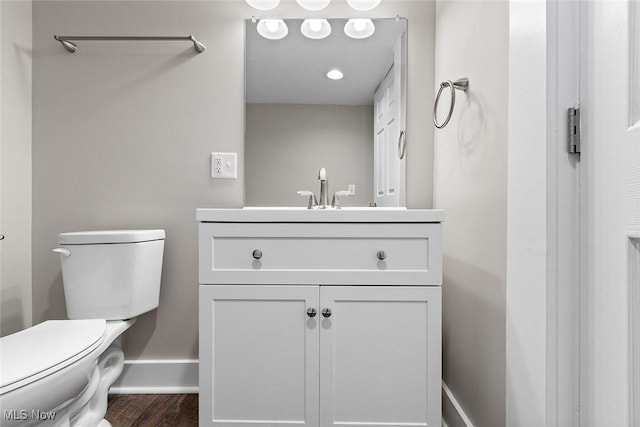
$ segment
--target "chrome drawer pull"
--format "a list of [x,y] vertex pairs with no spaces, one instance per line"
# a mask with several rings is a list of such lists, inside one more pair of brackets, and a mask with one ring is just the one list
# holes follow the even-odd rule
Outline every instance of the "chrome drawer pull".
[[387,255],[386,256],[386,252],[383,250],[379,250],[377,253],[377,258],[382,261],[383,260],[385,260]]
[[254,249],[252,253],[253,258],[257,260],[261,259],[263,254],[262,255],[262,251],[259,249]]

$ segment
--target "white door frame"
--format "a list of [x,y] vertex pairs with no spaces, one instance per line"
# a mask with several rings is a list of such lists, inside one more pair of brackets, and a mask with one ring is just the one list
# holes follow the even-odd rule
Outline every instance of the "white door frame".
[[580,108],[580,2],[559,0],[547,4],[548,63],[548,139],[549,143],[548,162],[548,197],[547,310],[548,333],[547,338],[547,426],[577,426],[582,424],[580,412],[580,317],[581,297],[580,274],[580,180],[581,168],[578,154],[570,154],[568,148],[568,107]]
[[577,106],[579,97],[577,44],[579,23],[574,12],[579,2],[532,0],[510,0],[509,17],[509,123],[507,251],[507,265],[506,426],[542,425],[563,427],[579,425],[579,344],[578,337],[579,306],[576,301],[579,289],[579,166],[574,156],[567,153],[566,108]]

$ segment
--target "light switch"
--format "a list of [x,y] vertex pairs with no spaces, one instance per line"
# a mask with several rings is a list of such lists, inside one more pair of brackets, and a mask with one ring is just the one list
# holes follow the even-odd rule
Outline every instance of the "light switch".
[[227,153],[211,152],[211,178],[228,179],[233,179],[237,178],[237,153]]

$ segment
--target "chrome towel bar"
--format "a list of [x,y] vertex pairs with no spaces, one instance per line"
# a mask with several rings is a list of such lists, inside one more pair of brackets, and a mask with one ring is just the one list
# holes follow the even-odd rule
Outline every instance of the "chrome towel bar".
[[[464,77],[457,80],[453,82],[449,80],[441,82],[434,104],[433,122],[437,129],[442,129],[447,125],[451,118],[454,110],[455,102],[455,89],[465,92],[468,90],[469,82],[468,78]],[[448,114],[446,118],[442,124],[439,124],[437,120],[437,109],[441,94],[446,87],[449,87],[451,96],[451,102]]]
[[62,36],[54,35],[54,39],[60,42],[66,50],[72,53],[77,50],[77,45],[72,41],[184,41],[189,41],[193,43],[195,49],[198,53],[202,53],[207,47],[191,35],[185,36]]

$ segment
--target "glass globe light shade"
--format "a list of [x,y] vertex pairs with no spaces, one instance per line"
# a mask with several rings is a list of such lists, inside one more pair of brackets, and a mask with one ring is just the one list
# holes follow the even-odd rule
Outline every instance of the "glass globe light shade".
[[371,36],[375,31],[375,26],[371,20],[372,19],[349,19],[345,25],[344,30],[345,34],[350,37],[356,39],[363,39]]
[[264,11],[271,10],[275,8],[279,5],[280,1],[281,0],[245,0],[248,5],[256,9]]
[[313,39],[322,39],[330,35],[331,31],[331,26],[326,19],[305,19],[301,26],[301,30],[302,34],[308,38]]
[[369,11],[373,9],[378,6],[381,2],[381,0],[347,0],[347,3],[354,9],[360,11]]
[[330,0],[296,0],[297,3],[303,8],[307,10],[314,11],[316,11],[324,9],[330,2]]
[[288,28],[285,22],[281,19],[263,19],[258,22],[257,26],[257,30],[260,35],[265,38],[272,40],[278,40],[284,38],[288,33]]

